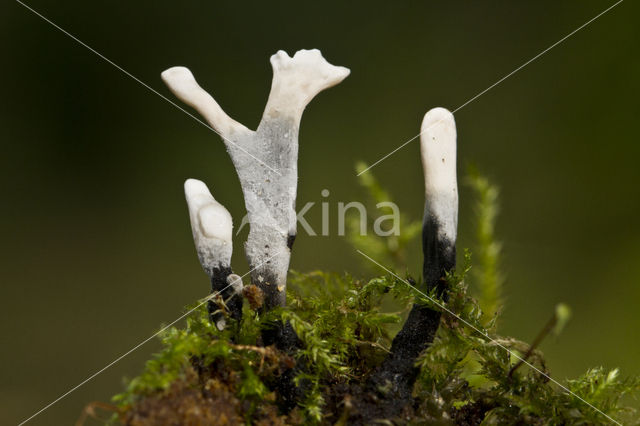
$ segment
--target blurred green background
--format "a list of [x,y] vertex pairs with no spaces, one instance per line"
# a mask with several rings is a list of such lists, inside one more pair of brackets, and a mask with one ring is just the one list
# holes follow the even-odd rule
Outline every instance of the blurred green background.
[[[15,425],[180,315],[183,307],[206,294],[209,286],[195,255],[181,185],[188,177],[202,178],[239,223],[245,212],[236,174],[219,137],[15,2],[7,2],[1,9],[2,76],[0,182],[0,300],[2,304],[0,367],[0,423]],[[319,48],[331,63],[350,67],[353,73],[342,84],[319,95],[306,110],[300,131],[299,208],[309,201],[322,202],[321,189],[330,189],[333,215],[338,201],[361,200],[364,196],[353,171],[357,159],[371,163],[418,133],[423,113],[438,105],[452,110],[608,7],[614,1],[350,2],[66,1],[30,0],[28,4],[160,92],[174,99],[160,81],[159,72],[173,65],[187,65],[230,115],[251,128],[258,124],[272,79],[268,57],[279,49]],[[457,113],[460,171],[473,162],[502,188],[502,208],[497,231],[504,244],[507,307],[499,331],[530,341],[562,300],[573,308],[573,320],[560,338],[543,344],[554,378],[575,377],[590,366],[621,367],[626,374],[640,373],[639,269],[640,241],[639,141],[640,3],[628,0]],[[72,424],[88,401],[105,400],[120,390],[123,376],[134,376],[157,345],[150,342],[33,420],[34,425]],[[417,140],[372,169],[409,217],[422,216],[423,185]],[[300,232],[291,264],[297,270],[325,269],[369,274],[362,260],[341,236],[312,237]],[[467,187],[461,191],[459,247],[471,246],[473,237],[472,204]],[[234,267],[239,274],[246,271],[241,234],[235,241]],[[408,269],[419,272],[421,254],[417,243]],[[307,215],[311,224],[320,227],[319,205]]]

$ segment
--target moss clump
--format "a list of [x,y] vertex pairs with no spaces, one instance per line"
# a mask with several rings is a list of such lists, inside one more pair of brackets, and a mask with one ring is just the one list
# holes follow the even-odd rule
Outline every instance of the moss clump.
[[[128,425],[219,425],[240,423],[260,425],[337,424],[364,424],[376,419],[386,424],[445,424],[476,425],[509,424],[572,425],[611,424],[608,416],[626,424],[635,423],[635,410],[623,405],[624,397],[640,390],[640,380],[636,378],[621,379],[618,370],[591,369],[579,378],[561,383],[578,397],[572,395],[552,380],[541,352],[525,343],[498,333],[502,280],[497,269],[499,246],[493,240],[493,221],[496,201],[489,183],[476,181],[480,231],[477,252],[482,274],[469,274],[472,256],[466,251],[462,267],[447,277],[449,291],[447,300],[436,300],[435,293],[425,297],[411,287],[422,287],[410,277],[405,280],[393,275],[362,279],[319,271],[291,274],[287,307],[264,314],[261,310],[262,300],[257,287],[249,286],[244,292],[242,321],[238,323],[227,315],[228,328],[221,332],[209,321],[206,306],[197,309],[187,320],[184,328],[171,327],[161,334],[163,349],[148,361],[142,374],[129,382],[125,392],[113,398],[119,408],[111,421]],[[372,416],[371,408],[390,395],[383,384],[374,389],[363,385],[389,352],[392,338],[414,302],[444,313],[433,344],[416,360],[419,371],[409,403],[401,405],[391,419],[379,412]],[[288,322],[299,338],[296,351],[284,354],[274,346],[263,346],[261,331]],[[399,262],[407,241],[389,245],[378,241],[372,233],[371,240],[360,238],[354,240],[363,251],[369,246],[386,252],[386,258]],[[365,184],[374,194],[382,190],[370,176]],[[524,355],[533,367],[517,366],[518,358]],[[566,317],[565,313],[550,323],[557,330]]]
[[[364,400],[384,397],[384,389],[378,389],[375,395],[365,393],[361,385],[390,349],[391,326],[401,322],[406,309],[389,311],[390,307],[407,307],[414,298],[411,290],[403,281],[387,276],[366,281],[322,272],[293,275],[288,308],[263,317],[245,302],[244,319],[235,332],[218,330],[210,324],[206,308],[199,309],[188,320],[185,329],[170,328],[162,336],[163,350],[148,362],[143,374],[129,382],[127,390],[113,399],[119,404],[118,421],[126,425],[188,424],[343,424],[360,423],[361,415],[358,410]],[[469,297],[463,274],[450,277],[451,296],[444,306],[459,315],[463,321],[445,313],[435,341],[419,360],[420,373],[414,388],[414,401],[396,418],[386,420],[401,424],[578,424],[608,424],[607,419],[574,396],[569,395],[537,371],[524,367],[509,376],[509,371],[516,361],[501,346],[523,355],[529,347],[523,342],[499,335],[483,327],[483,315],[475,300]],[[564,385],[605,413],[617,419],[633,414],[631,410],[620,406],[620,400],[625,394],[638,390],[640,383],[637,379],[620,379],[617,370],[607,371],[598,367]],[[300,350],[293,358],[272,347],[261,347],[259,330],[277,318],[289,320],[303,343]],[[304,396],[295,410],[283,413],[276,390],[278,381],[288,372],[296,371],[296,365],[305,365],[293,381],[304,390]],[[540,370],[548,374],[542,354],[536,350],[528,360]],[[415,299],[420,303],[433,303],[427,300]],[[486,334],[491,340],[477,332],[475,328]]]

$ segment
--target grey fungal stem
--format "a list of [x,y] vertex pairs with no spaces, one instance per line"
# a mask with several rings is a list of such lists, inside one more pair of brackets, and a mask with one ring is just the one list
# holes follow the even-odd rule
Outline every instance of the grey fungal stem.
[[[423,249],[424,255],[423,276],[425,284],[424,292],[433,292],[446,300],[446,274],[454,269],[456,260],[456,243],[458,204],[458,198],[456,172],[456,129],[453,115],[444,108],[436,108],[429,111],[424,118],[421,130],[421,153],[425,182],[425,205],[423,225]],[[432,342],[440,323],[441,312],[422,305],[415,304],[401,330],[392,341],[391,353],[376,372],[371,375],[370,384],[375,389],[388,389],[387,400],[399,399],[409,402],[418,370],[415,364],[418,357]],[[380,409],[389,417],[389,410],[402,405],[398,404],[387,407],[383,405]]]
[[290,260],[290,251],[296,235],[296,217],[295,206],[297,187],[298,130],[303,110],[313,97],[323,90],[341,82],[351,72],[346,68],[332,65],[323,58],[319,50],[300,50],[291,58],[283,51],[279,51],[270,58],[273,74],[271,90],[261,122],[254,132],[229,117],[212,97],[198,85],[191,72],[186,67],[174,67],[162,72],[162,79],[177,97],[197,110],[222,137],[236,169],[243,191],[250,227],[249,237],[244,247],[252,272],[252,282],[260,287],[264,293],[266,309],[285,304],[286,279]]
[[[219,294],[220,298],[225,304],[232,318],[240,320],[242,311],[242,297],[237,295],[242,292],[242,282],[237,275],[233,274],[231,267],[232,245],[232,218],[227,209],[215,200],[206,185],[201,181],[194,179],[189,179],[184,183],[185,196],[187,201],[193,237],[199,260],[205,272],[210,277],[212,294]],[[214,297],[208,304],[211,320],[221,330],[225,327],[226,323],[224,316]]]

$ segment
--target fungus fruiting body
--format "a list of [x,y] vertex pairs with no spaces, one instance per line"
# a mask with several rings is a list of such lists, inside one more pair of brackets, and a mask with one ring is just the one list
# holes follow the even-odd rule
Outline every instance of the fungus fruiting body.
[[214,199],[206,185],[201,181],[194,179],[189,179],[184,183],[185,197],[187,202],[194,241],[200,262],[207,275],[211,277],[220,269],[229,268],[231,263],[232,249],[232,217],[226,208]]
[[[220,300],[224,303],[232,317],[239,319],[241,315],[242,299],[236,295],[242,292],[242,282],[239,276],[232,274],[231,264],[232,250],[232,219],[228,210],[214,199],[206,185],[201,181],[194,179],[188,179],[184,185],[185,195],[188,207],[193,237],[200,262],[205,272],[210,277],[212,294],[218,295]],[[215,300],[211,300],[208,305],[212,320],[219,329],[224,329],[226,322]],[[236,291],[239,285],[241,290]]]
[[176,96],[184,102],[197,110],[223,139],[237,172],[243,191],[250,229],[245,251],[251,268],[252,283],[258,286],[264,292],[266,309],[284,305],[286,298],[286,278],[290,260],[291,248],[296,235],[296,217],[295,206],[297,187],[298,132],[303,110],[313,97],[323,90],[339,83],[351,72],[346,68],[332,65],[323,58],[319,50],[299,50],[292,58],[283,51],[279,51],[271,57],[273,76],[271,91],[260,123],[254,132],[229,117],[209,94],[199,86],[191,72],[186,67],[173,67],[161,73],[163,80]]
[[[433,293],[446,299],[446,274],[455,268],[458,201],[456,171],[456,131],[453,115],[444,108],[434,108],[424,116],[421,131],[421,157],[424,171],[425,189],[425,204],[422,233],[424,261],[423,266],[424,294]],[[392,401],[396,399],[410,401],[411,391],[419,370],[416,364],[418,356],[432,343],[440,323],[441,312],[424,305],[415,304],[402,328],[393,340],[390,353],[382,364],[370,378],[370,387],[374,389],[383,388],[388,389],[387,402],[380,404],[374,412],[379,413],[396,410],[404,405]]]
[[[422,232],[424,261],[423,268],[424,291],[428,293],[435,289],[437,295],[446,298],[446,274],[455,268],[458,202],[456,171],[456,131],[453,115],[444,108],[434,108],[427,113],[423,120],[421,132],[421,155],[424,172],[425,186],[425,206]],[[439,324],[441,313],[425,306],[415,305],[412,310],[403,328],[394,339],[392,349],[393,359],[414,360],[431,343]],[[412,364],[412,370],[404,373],[409,375],[409,383],[413,380],[410,375],[416,373]]]
[[444,275],[455,267],[458,212],[458,197],[456,163],[456,128],[453,116],[450,112],[443,108],[434,108],[425,115],[421,128],[421,157],[424,171],[425,187],[425,208],[423,220],[423,252],[424,256],[423,271],[423,277],[428,289],[438,288],[438,293],[442,293],[442,279]]

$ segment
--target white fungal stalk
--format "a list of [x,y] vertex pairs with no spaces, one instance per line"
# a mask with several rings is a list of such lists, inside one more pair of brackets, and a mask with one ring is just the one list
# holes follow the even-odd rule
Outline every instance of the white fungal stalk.
[[439,238],[455,242],[457,233],[458,201],[456,163],[456,128],[453,116],[449,111],[443,108],[434,108],[425,115],[421,128],[421,150],[424,172],[426,208],[430,215],[437,219],[440,224]]
[[267,308],[285,304],[286,277],[290,258],[290,250],[296,235],[296,218],[295,205],[297,185],[298,130],[304,108],[319,92],[340,82],[350,73],[347,68],[332,65],[323,58],[319,50],[300,50],[291,58],[282,50],[271,57],[273,76],[271,90],[261,122],[254,132],[229,117],[212,97],[198,85],[191,72],[186,67],[174,67],[162,72],[162,79],[177,97],[197,110],[223,139],[237,171],[243,191],[251,231],[244,248],[252,270],[252,282],[260,287],[265,294],[265,304]]
[[232,219],[228,210],[214,199],[206,185],[201,181],[194,179],[188,179],[184,185],[185,195],[188,205],[191,225],[194,241],[200,262],[207,275],[211,278],[217,270],[230,267],[232,251]]
[[425,187],[425,207],[423,229],[423,248],[425,260],[424,271],[424,278],[428,286],[435,286],[435,281],[440,280],[446,271],[452,269],[455,264],[455,247],[457,232],[458,210],[458,198],[456,164],[456,128],[453,116],[449,111],[443,108],[434,108],[425,115],[421,128],[421,154],[424,171]]
[[188,179],[184,185],[186,199],[188,205],[191,225],[194,241],[200,262],[211,281],[211,294],[208,298],[208,308],[211,320],[219,330],[223,330],[227,324],[226,315],[232,316],[238,323],[242,316],[242,300],[241,296],[243,284],[240,277],[232,273],[231,267],[232,245],[232,219],[227,209],[215,200],[204,183],[195,179]]

